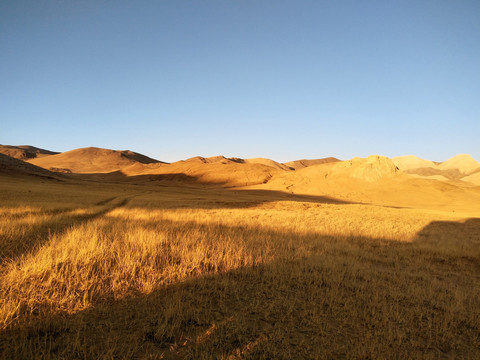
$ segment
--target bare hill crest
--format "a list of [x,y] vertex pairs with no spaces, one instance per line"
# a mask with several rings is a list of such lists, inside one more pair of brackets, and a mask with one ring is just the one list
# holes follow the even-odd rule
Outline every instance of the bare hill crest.
[[480,164],[468,154],[459,154],[443,162],[437,163],[429,160],[425,160],[412,155],[397,157],[392,159],[399,169],[409,174],[428,179],[449,180],[456,180],[469,181],[466,177],[473,174],[480,172]]
[[374,155],[367,158],[355,158],[351,160],[334,163],[329,163],[307,167],[291,172],[284,172],[273,176],[268,183],[256,186],[253,188],[280,191],[287,191],[294,194],[303,195],[326,196],[347,201],[400,207],[413,205],[428,208],[463,208],[471,210],[475,208],[473,199],[480,199],[480,192],[457,183],[420,178],[406,174],[398,169],[391,159],[382,156]]
[[328,163],[339,162],[340,160],[334,157],[326,157],[328,158],[314,159],[304,159],[292,161],[284,163],[283,164],[290,168],[294,170],[296,170],[311,166],[324,164]]
[[229,187],[240,186],[246,186],[268,182],[273,175],[284,170],[273,166],[253,161],[253,162],[238,158],[226,158],[223,156],[217,156],[205,158],[199,156],[168,164],[146,164],[131,166],[122,169],[123,173],[130,176],[141,175],[157,175],[169,180],[175,180],[179,182],[191,182],[193,181],[205,184],[215,184]]
[[392,158],[392,160],[397,167],[401,170],[404,171],[412,169],[425,168],[432,168],[436,169],[437,165],[432,161],[423,159],[418,157],[414,155],[409,155],[405,156],[401,156]]
[[63,170],[67,172],[70,171],[74,173],[106,173],[116,171],[136,163],[148,164],[153,163],[159,163],[159,161],[137,153],[128,150],[122,151],[106,149],[94,147],[88,147],[73,150],[58,154],[29,160],[30,163],[48,169],[52,169],[56,171]]
[[336,177],[341,176],[346,176],[370,182],[376,181],[382,178],[388,177],[396,174],[399,170],[392,160],[386,157],[377,155],[372,155],[366,158],[359,158],[357,157],[347,161],[342,161],[334,164],[328,174],[328,176],[332,176]]
[[439,169],[444,170],[449,170],[456,169],[462,173],[466,175],[471,174],[475,172],[480,171],[480,163],[474,159],[468,154],[459,154],[438,165]]

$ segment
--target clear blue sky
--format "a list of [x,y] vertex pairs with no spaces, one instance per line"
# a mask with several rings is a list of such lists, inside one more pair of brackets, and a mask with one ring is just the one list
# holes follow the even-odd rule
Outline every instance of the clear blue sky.
[[0,4],[0,144],[27,144],[58,151],[88,146],[133,150],[168,162],[197,155],[210,156],[267,157],[278,161],[335,156],[344,159],[372,154],[391,156],[413,154],[439,162],[459,153],[469,153],[480,161],[480,0],[282,1],[242,0],[195,1],[31,0],[2,0]]

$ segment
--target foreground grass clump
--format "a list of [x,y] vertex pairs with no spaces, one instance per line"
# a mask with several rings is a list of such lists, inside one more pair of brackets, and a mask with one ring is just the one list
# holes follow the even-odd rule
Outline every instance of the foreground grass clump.
[[20,200],[1,209],[0,248],[3,252],[0,272],[0,358],[159,358],[266,358],[475,358],[480,356],[480,280],[478,276],[480,257],[480,219],[460,219],[446,213],[409,209],[398,209],[354,204],[330,203],[324,199],[280,199],[274,195],[201,189],[161,188],[123,188],[117,185],[117,194],[104,194],[103,190],[85,186],[86,197],[57,208],[45,197],[43,206],[35,208]]

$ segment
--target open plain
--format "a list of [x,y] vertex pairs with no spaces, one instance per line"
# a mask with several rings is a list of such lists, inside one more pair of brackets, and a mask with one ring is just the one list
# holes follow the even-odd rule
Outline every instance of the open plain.
[[410,156],[392,159],[379,156],[343,161],[333,158],[279,164],[269,159],[207,158],[199,157],[168,164],[135,153],[89,148],[60,154],[33,148],[33,155],[25,154],[25,148],[4,147],[0,171],[0,357],[7,359],[39,358],[44,359],[234,359],[431,358],[480,358],[480,187],[477,181],[480,165],[466,155],[438,164]]

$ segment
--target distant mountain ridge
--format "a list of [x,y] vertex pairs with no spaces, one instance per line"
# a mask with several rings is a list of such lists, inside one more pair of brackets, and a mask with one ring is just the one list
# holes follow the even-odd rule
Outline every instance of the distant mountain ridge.
[[394,163],[403,171],[406,173],[426,178],[437,179],[443,178],[447,180],[460,180],[469,182],[473,184],[480,185],[480,182],[478,176],[471,176],[480,172],[480,164],[468,154],[459,154],[443,162],[435,162],[422,159],[413,155],[402,156],[393,158]]
[[[185,175],[181,179],[192,177],[202,181],[237,186],[268,182],[284,173],[299,172],[299,176],[304,176],[303,169],[314,168],[313,172],[325,173],[323,176],[336,178],[345,177],[374,181],[397,173],[397,168],[402,172],[418,178],[445,181],[456,181],[460,180],[480,186],[480,163],[467,154],[459,154],[443,162],[435,162],[412,155],[389,158],[376,155],[365,159],[355,158],[351,160],[342,161],[334,157],[318,159],[303,159],[282,163],[266,158],[253,158],[245,159],[234,157],[227,158],[221,155],[208,157],[197,156],[169,164],[129,150],[113,150],[95,147],[80,148],[60,153],[25,145],[20,146],[0,145],[0,153],[35,166],[31,168],[21,163],[16,163],[8,168],[22,168],[37,172],[42,168],[52,173],[106,174],[116,172],[122,173],[126,176],[181,174]],[[3,158],[4,165],[12,162]]]
[[119,183],[131,186],[149,186],[147,191],[155,191],[156,186],[166,186],[174,188],[185,187],[194,193],[198,187],[230,188],[236,191],[247,190],[287,193],[303,196],[313,196],[356,204],[376,204],[384,206],[407,207],[413,204],[426,208],[451,210],[456,208],[477,211],[480,200],[480,165],[470,155],[461,154],[441,163],[437,163],[411,156],[392,159],[377,155],[343,161],[333,158],[320,159],[311,161],[300,160],[292,163],[298,169],[264,158],[244,159],[224,156],[196,157],[171,163],[165,163],[128,150],[121,151],[98,148],[81,148],[57,154],[47,154],[25,161],[0,153],[0,180],[7,176],[9,180],[28,176],[43,181],[86,181],[90,184],[97,182],[107,184]]

